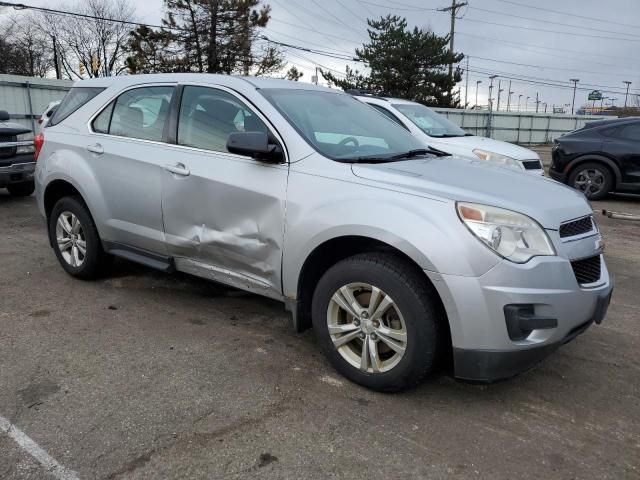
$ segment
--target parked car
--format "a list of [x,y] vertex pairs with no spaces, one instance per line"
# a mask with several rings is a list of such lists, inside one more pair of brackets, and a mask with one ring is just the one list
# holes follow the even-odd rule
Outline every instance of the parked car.
[[40,132],[42,132],[44,128],[47,124],[54,112],[57,107],[60,103],[60,99],[49,103],[44,111],[38,120],[38,124],[40,125]]
[[352,90],[347,92],[354,95],[358,99],[371,106],[395,122],[430,147],[444,151],[454,155],[476,158],[489,161],[513,168],[520,171],[536,175],[544,175],[544,170],[538,154],[532,150],[513,144],[467,133],[444,116],[419,103],[396,98],[377,96]]
[[86,279],[101,274],[110,253],[167,272],[178,270],[279,300],[291,311],[297,331],[313,326],[320,345],[335,368],[352,381],[378,390],[398,390],[415,385],[433,371],[440,355],[452,355],[455,377],[480,381],[502,379],[527,369],[596,322],[602,322],[613,287],[602,255],[602,240],[585,196],[549,179],[524,175],[489,163],[447,156],[429,149],[401,127],[345,93],[308,84],[273,79],[196,74],[160,74],[93,79],[76,82],[52,118],[38,153],[36,176],[38,206],[47,221],[50,242],[62,267],[73,276]]
[[551,177],[584,193],[589,200],[598,200],[603,198],[610,192],[640,193],[640,118],[624,118],[591,122],[580,129],[556,139],[552,148],[552,162],[549,173]]
[[33,174],[35,169],[34,150],[34,141],[25,137],[31,134],[31,129],[10,121],[10,117],[7,111],[0,111],[0,188],[6,188],[12,196],[27,196],[32,194],[34,190]]

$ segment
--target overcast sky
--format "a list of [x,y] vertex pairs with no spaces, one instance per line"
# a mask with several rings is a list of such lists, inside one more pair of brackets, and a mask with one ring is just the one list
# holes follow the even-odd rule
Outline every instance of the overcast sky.
[[[570,78],[579,78],[576,106],[585,103],[588,90],[601,89],[605,96],[616,98],[615,105],[624,104],[624,80],[632,81],[631,93],[636,94],[640,85],[640,0],[634,0],[493,0],[468,0],[469,6],[460,8],[456,25],[455,50],[469,56],[469,104],[475,104],[476,81],[481,80],[478,97],[479,104],[487,104],[490,73],[544,83],[565,83],[565,89],[512,79],[512,105],[517,105],[520,94],[523,107],[527,96],[529,109],[535,108],[536,92],[550,109],[553,104],[560,106],[571,102]],[[272,19],[265,32],[272,39],[297,45],[350,54],[367,39],[365,19],[390,13],[406,16],[410,25],[429,28],[442,35],[449,33],[450,16],[436,9],[452,5],[450,0],[266,0],[272,7]],[[315,63],[343,72],[347,62],[305,52],[284,50],[289,61],[305,72],[302,81],[310,82]],[[138,20],[157,24],[163,16],[162,0],[130,0],[136,5]],[[509,78],[501,78],[501,109],[506,107]],[[53,6],[59,3],[49,0],[22,0],[26,4]],[[466,76],[460,84],[462,99],[464,103]],[[497,78],[493,96],[497,97]]]

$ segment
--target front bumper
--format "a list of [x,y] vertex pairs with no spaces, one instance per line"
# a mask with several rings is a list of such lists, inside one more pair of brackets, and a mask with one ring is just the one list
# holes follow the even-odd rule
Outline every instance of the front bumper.
[[[559,347],[587,329],[593,322],[600,323],[605,316],[613,287],[604,260],[601,261],[601,273],[599,281],[584,287],[579,285],[568,259],[560,257],[537,257],[524,264],[517,264],[504,260],[481,277],[468,277],[438,274],[427,272],[440,294],[446,310],[450,326],[454,358],[454,376],[461,379],[482,382],[491,382],[513,376],[532,367]],[[514,339],[509,329],[505,307],[516,305],[530,311],[532,317],[551,321],[542,327],[525,332],[523,337]]]
[[7,166],[0,166],[0,187],[5,187],[12,184],[30,182],[34,180],[34,173],[36,164],[33,158],[33,154],[24,154],[12,158],[12,164]]
[[549,176],[553,179],[559,182],[567,184],[566,183],[567,179],[567,175],[563,172],[552,169],[549,169]]

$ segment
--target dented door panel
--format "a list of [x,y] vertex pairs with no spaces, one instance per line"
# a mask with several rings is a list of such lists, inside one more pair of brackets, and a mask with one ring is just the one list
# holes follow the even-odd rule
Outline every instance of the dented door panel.
[[285,211],[285,203],[288,169],[285,165],[272,165],[235,155],[177,146],[171,147],[175,152],[174,158],[190,171],[186,176],[164,171],[162,205],[166,240],[170,255],[175,256],[178,269],[235,285],[245,283],[244,288],[272,296],[281,294],[281,266]]

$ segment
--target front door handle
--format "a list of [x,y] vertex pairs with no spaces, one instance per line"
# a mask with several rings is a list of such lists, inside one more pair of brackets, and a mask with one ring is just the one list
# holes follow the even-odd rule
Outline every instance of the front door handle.
[[186,176],[190,175],[190,172],[188,168],[182,163],[177,163],[174,165],[165,165],[164,169],[174,174],[181,176]]
[[97,143],[93,145],[89,145],[86,147],[88,151],[95,154],[100,155],[104,153],[104,149],[100,143]]

